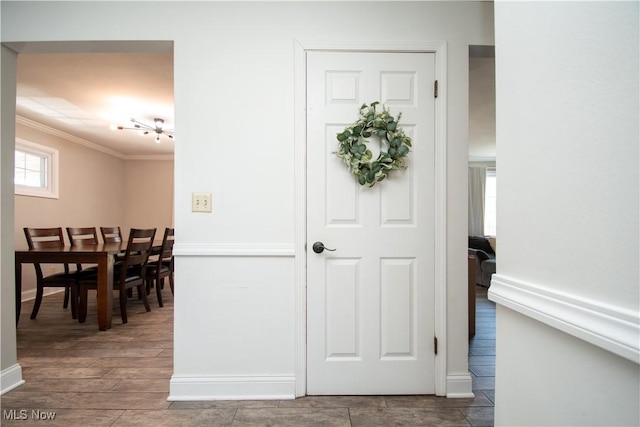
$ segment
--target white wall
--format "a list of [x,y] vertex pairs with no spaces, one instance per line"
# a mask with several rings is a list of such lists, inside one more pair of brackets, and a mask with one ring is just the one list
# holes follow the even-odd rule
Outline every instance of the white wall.
[[496,155],[495,110],[495,57],[471,56],[469,60],[469,159],[474,162],[487,161],[495,161]]
[[23,383],[21,367],[17,362],[15,316],[15,289],[13,233],[14,211],[13,185],[14,163],[14,144],[4,144],[4,141],[15,141],[15,128],[10,124],[15,123],[15,84],[17,61],[16,54],[3,46],[0,49],[0,71],[2,76],[0,88],[1,101],[0,106],[1,139],[0,150],[0,220],[1,224],[0,233],[0,278],[1,282],[0,291],[0,329],[1,333],[0,338],[1,347],[0,354],[0,393],[4,393],[18,386]]
[[500,176],[498,187],[498,232],[500,236],[500,262],[490,290],[490,297],[500,304],[497,314],[496,425],[639,425],[640,377],[639,186],[639,2],[499,2],[495,4],[497,107],[497,147]]
[[[448,346],[447,371],[450,376],[467,376],[466,281],[468,82],[468,44],[493,45],[492,4],[488,2],[325,2],[255,2],[156,2],[151,9],[146,3],[48,2],[32,4],[6,3],[2,3],[2,40],[174,40],[176,132],[181,135],[175,151],[175,225],[178,232],[176,271],[174,375],[171,398],[252,397],[292,396],[301,379],[296,376],[295,293],[304,291],[294,267],[296,253],[294,177],[294,146],[305,142],[294,138],[294,41],[446,41],[448,63],[447,162],[447,246]],[[192,191],[213,193],[213,214],[190,213]],[[150,23],[171,21],[171,25],[154,25]]]

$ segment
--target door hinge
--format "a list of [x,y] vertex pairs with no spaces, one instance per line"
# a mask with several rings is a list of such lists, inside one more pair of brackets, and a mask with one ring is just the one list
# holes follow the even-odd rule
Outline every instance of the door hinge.
[[438,341],[437,337],[434,337],[434,354],[437,355],[438,353]]
[[434,82],[434,98],[437,98],[438,96],[438,82],[436,79]]

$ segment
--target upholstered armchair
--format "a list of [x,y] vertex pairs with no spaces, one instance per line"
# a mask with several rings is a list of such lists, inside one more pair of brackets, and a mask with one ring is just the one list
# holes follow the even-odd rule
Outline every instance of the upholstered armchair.
[[488,238],[480,236],[469,236],[469,240],[468,247],[469,253],[475,255],[477,260],[476,265],[476,282],[477,284],[488,288],[491,283],[491,277],[496,271],[496,253]]

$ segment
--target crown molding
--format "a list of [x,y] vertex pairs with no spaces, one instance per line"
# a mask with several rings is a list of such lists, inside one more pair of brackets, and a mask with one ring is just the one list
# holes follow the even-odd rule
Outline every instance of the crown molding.
[[22,116],[16,115],[16,123],[30,128],[68,141],[112,156],[124,160],[174,160],[174,155],[127,155],[94,143],[43,124],[26,118]]
[[77,137],[67,133],[21,116],[17,115],[16,118],[16,123],[63,139],[110,155],[118,158],[125,159],[126,155],[91,142],[82,138]]

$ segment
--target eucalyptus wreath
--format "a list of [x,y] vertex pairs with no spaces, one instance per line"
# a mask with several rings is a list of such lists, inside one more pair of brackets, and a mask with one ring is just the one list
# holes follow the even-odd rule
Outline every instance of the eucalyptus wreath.
[[[376,101],[369,105],[363,104],[360,109],[360,116],[356,122],[345,128],[342,132],[337,134],[338,150],[333,153],[343,161],[357,178],[360,185],[368,184],[370,188],[377,182],[384,180],[392,170],[403,169],[407,168],[404,159],[410,151],[411,140],[398,125],[401,117],[400,112],[395,119],[383,104],[382,111],[375,111],[380,102]],[[367,139],[373,136],[379,138],[387,147],[383,146],[376,160],[372,161],[373,153],[366,147]]]

